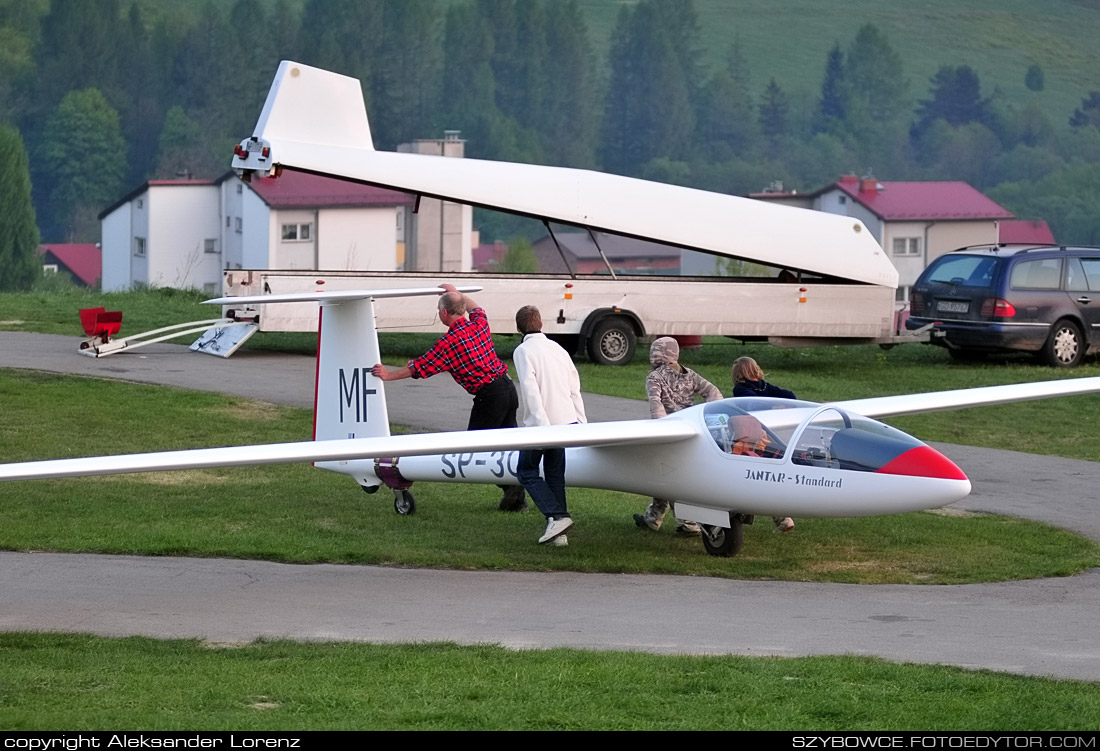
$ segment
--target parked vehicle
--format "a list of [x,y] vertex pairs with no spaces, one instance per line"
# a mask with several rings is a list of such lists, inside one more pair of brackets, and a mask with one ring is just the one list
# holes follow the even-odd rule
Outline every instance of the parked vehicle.
[[[307,293],[319,290],[380,289],[406,286],[436,286],[441,280],[484,288],[472,297],[487,310],[492,331],[502,334],[515,333],[514,312],[524,304],[536,304],[543,312],[544,332],[574,354],[586,354],[591,361],[603,365],[626,365],[633,359],[639,338],[661,336],[725,336],[748,341],[765,341],[781,346],[800,346],[877,343],[885,347],[900,343],[926,341],[929,332],[899,331],[893,287],[808,275],[789,283],[774,277],[678,277],[577,274],[502,274],[476,273],[266,270],[225,270],[224,289],[226,296]],[[259,331],[317,331],[317,303],[302,302],[273,305],[224,306],[226,318],[251,321]],[[382,299],[376,309],[379,331],[442,333],[432,306]]]
[[941,336],[932,336],[931,343],[946,347],[956,359],[977,359],[990,353],[1015,351],[1034,352],[1054,368],[1078,366],[1086,355],[1100,348],[1100,248],[1045,245],[1002,245],[964,248],[936,258],[914,283],[906,327],[911,330],[930,325]]

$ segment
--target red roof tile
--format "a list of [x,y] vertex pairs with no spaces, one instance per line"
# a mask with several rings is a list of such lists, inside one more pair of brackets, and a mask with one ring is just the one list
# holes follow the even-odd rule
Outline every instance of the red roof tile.
[[917,220],[1010,219],[1013,214],[965,182],[889,182],[870,179],[856,181],[847,177],[835,182],[835,187],[842,190],[882,219],[894,221]]
[[273,208],[356,207],[411,205],[416,201],[413,195],[341,179],[284,169],[278,178],[253,178],[250,185],[263,201]]
[[40,245],[39,254],[47,257],[52,256],[58,263],[66,268],[85,284],[92,287],[101,279],[102,269],[102,249],[95,244],[87,244],[56,244]]

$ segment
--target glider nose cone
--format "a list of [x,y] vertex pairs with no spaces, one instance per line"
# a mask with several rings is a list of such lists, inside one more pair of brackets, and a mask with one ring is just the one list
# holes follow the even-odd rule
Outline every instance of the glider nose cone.
[[938,451],[926,445],[920,445],[900,454],[881,468],[879,472],[889,474],[952,480],[961,480],[969,482],[967,477],[957,465]]

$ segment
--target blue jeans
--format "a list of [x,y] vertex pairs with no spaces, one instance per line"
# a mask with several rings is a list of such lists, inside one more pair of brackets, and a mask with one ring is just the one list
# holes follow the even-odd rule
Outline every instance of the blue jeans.
[[[561,518],[569,516],[566,505],[565,486],[565,449],[559,448],[520,450],[517,469],[517,478],[540,511],[547,517]],[[545,478],[539,475],[540,462]]]

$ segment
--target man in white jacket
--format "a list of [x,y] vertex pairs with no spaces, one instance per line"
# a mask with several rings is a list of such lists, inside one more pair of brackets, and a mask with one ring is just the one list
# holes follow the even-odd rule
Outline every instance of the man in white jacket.
[[[517,330],[524,336],[521,344],[514,350],[513,358],[518,378],[521,407],[520,425],[532,426],[586,423],[586,418],[580,388],[579,375],[570,356],[561,346],[549,339],[541,332],[542,320],[538,308],[528,305],[516,312]],[[565,489],[565,449],[561,448],[520,450],[516,477],[547,520],[547,528],[538,543],[561,546],[567,544],[566,532],[574,523],[567,509]]]

